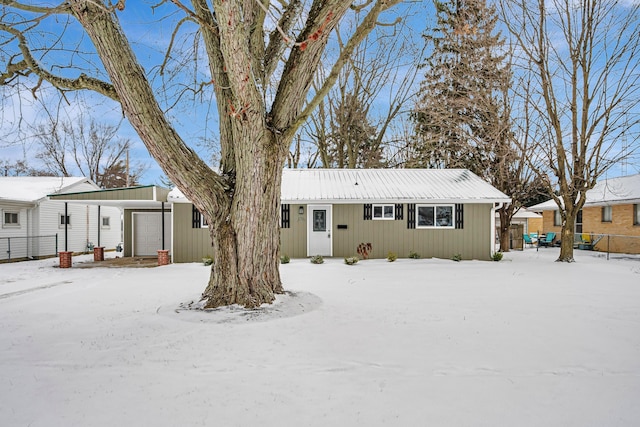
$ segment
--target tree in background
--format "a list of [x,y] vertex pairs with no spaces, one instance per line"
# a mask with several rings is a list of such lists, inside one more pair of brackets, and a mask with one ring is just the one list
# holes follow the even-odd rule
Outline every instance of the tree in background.
[[0,160],[0,176],[48,176],[49,174],[48,172],[30,167],[26,160],[19,160],[12,162],[8,160]]
[[488,7],[485,0],[454,0],[447,2],[436,1],[437,25],[424,36],[432,50],[424,65],[425,75],[415,110],[412,116],[417,131],[405,162],[408,167],[467,168],[513,198],[512,203],[501,206],[498,210],[500,218],[500,250],[509,251],[509,228],[513,215],[538,189],[533,183],[533,176],[525,158],[530,148],[529,144],[517,144],[518,135],[513,128],[510,60],[504,38],[495,29],[498,17],[495,7]]
[[510,84],[511,77],[504,40],[499,33],[494,34],[497,21],[495,8],[487,6],[485,0],[454,0],[441,2],[436,0],[437,25],[424,35],[431,52],[423,66],[426,70],[420,90],[419,98],[412,116],[415,124],[417,137],[413,147],[414,155],[409,161],[409,167],[424,167],[466,168],[482,177],[486,177],[486,172],[496,145],[506,140],[503,133],[511,130],[505,126],[504,108],[500,95]]
[[517,71],[527,79],[529,89],[523,98],[531,124],[528,134],[533,146],[533,152],[540,153],[545,162],[529,161],[557,204],[562,218],[561,247],[558,261],[572,262],[576,217],[586,201],[586,193],[609,168],[638,150],[638,144],[622,146],[621,141],[637,139],[640,122],[640,25],[640,4],[636,2],[621,2],[613,0],[582,0],[570,2],[558,1],[501,0],[500,5],[503,19],[518,47]]
[[[415,47],[408,40],[412,37],[401,37],[413,30],[402,26],[391,36],[376,32],[359,45],[342,70],[334,87],[320,104],[304,128],[304,132],[314,148],[308,162],[310,167],[320,166],[326,168],[373,168],[386,166],[385,156],[392,123],[407,110],[407,106],[414,95],[413,84],[415,80],[417,67],[414,63]],[[300,156],[300,146],[292,154]],[[400,26],[400,19],[395,24]]]
[[[352,0],[314,0],[307,3],[295,0],[272,3],[249,0],[191,0],[189,5],[177,0],[162,2],[152,8],[144,3],[119,1],[67,0],[54,7],[34,6],[30,3],[3,0],[3,18],[0,25],[3,68],[0,72],[0,84],[15,85],[31,75],[31,87],[35,92],[43,80],[61,90],[92,90],[117,102],[151,154],[171,180],[202,213],[208,222],[214,260],[208,285],[203,294],[206,308],[234,304],[252,307],[271,302],[283,289],[279,273],[279,210],[282,167],[285,163],[294,136],[335,82],[342,68],[357,47],[377,25],[385,12],[400,0],[375,0],[354,7]],[[169,112],[187,94],[201,94],[208,90],[213,92],[218,121],[220,150],[220,170],[215,172],[189,147],[173,125]],[[134,51],[136,31],[126,32],[119,17],[134,13],[136,26],[148,19],[155,23],[150,31],[163,29],[156,20],[181,16],[174,25],[164,58],[157,58],[157,67],[142,67]],[[347,37],[342,33],[344,43],[315,91],[310,90],[331,35],[340,21],[348,14],[359,21]],[[174,49],[190,37],[193,43],[186,58]],[[147,76],[150,69],[159,72],[159,83],[154,86]],[[85,34],[94,46],[77,45],[85,40],[77,34]],[[66,58],[60,54],[61,45],[74,52]]]
[[38,126],[35,138],[40,149],[37,156],[43,163],[47,171],[53,175],[67,176],[80,175],[89,178],[102,188],[116,188],[137,184],[145,168],[137,163],[131,168],[127,163],[128,151],[131,147],[131,141],[117,136],[118,126],[97,123],[92,118],[87,125],[82,115],[76,120],[66,120],[62,121],[52,120],[47,124]]

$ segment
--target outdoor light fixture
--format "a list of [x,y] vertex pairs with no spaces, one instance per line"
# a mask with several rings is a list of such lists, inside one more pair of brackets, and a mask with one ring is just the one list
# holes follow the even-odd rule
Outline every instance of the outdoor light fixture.
[[304,213],[304,207],[302,206],[300,206],[298,210],[299,215],[303,215]]

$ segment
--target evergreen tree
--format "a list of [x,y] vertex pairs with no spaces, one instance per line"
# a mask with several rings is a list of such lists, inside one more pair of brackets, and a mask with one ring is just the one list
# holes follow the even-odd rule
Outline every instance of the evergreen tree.
[[418,102],[412,116],[415,126],[416,138],[408,166],[419,167],[467,168],[513,198],[512,203],[501,206],[498,210],[500,221],[500,250],[509,251],[509,225],[516,211],[540,191],[526,158],[531,146],[527,140],[517,142],[511,110],[511,76],[510,63],[504,39],[496,30],[497,14],[495,7],[487,5],[485,0],[452,0],[443,2],[436,0],[437,27],[424,35],[432,52],[423,65],[426,70]]
[[408,165],[415,167],[434,167],[467,168],[482,177],[489,178],[492,174],[489,170],[496,153],[503,151],[505,147],[497,148],[497,144],[510,144],[509,138],[503,133],[509,131],[508,121],[500,94],[508,90],[511,78],[503,38],[495,30],[497,19],[495,7],[487,7],[485,0],[460,0],[440,1],[436,0],[437,26],[424,35],[431,52],[423,66],[426,70],[418,101],[412,117],[415,125],[416,139]]

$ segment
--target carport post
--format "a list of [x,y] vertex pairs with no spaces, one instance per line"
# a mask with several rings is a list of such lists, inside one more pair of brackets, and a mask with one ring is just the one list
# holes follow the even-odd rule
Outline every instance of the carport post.
[[[65,246],[65,250],[59,253],[60,265],[59,263],[60,268],[71,268],[72,264],[72,252],[68,252],[68,204],[69,203],[65,202],[64,216]],[[57,239],[57,233],[56,235],[56,241]],[[57,241],[56,244],[57,247]]]
[[102,206],[98,205],[98,219],[97,238],[97,246],[100,247],[101,229],[101,207]]
[[65,233],[65,252],[69,251],[68,250],[68,204],[69,203],[65,202],[64,221],[65,229],[64,227]]
[[161,202],[161,216],[162,236],[162,250],[165,250],[165,211],[164,202]]

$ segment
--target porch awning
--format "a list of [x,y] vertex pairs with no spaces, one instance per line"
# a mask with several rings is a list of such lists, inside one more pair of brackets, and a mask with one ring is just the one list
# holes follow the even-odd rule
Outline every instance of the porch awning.
[[52,200],[74,203],[92,204],[106,206],[115,206],[123,208],[159,208],[162,203],[166,203],[170,190],[165,188],[152,185],[147,186],[141,186],[80,192],[71,193],[53,194],[47,196]]

